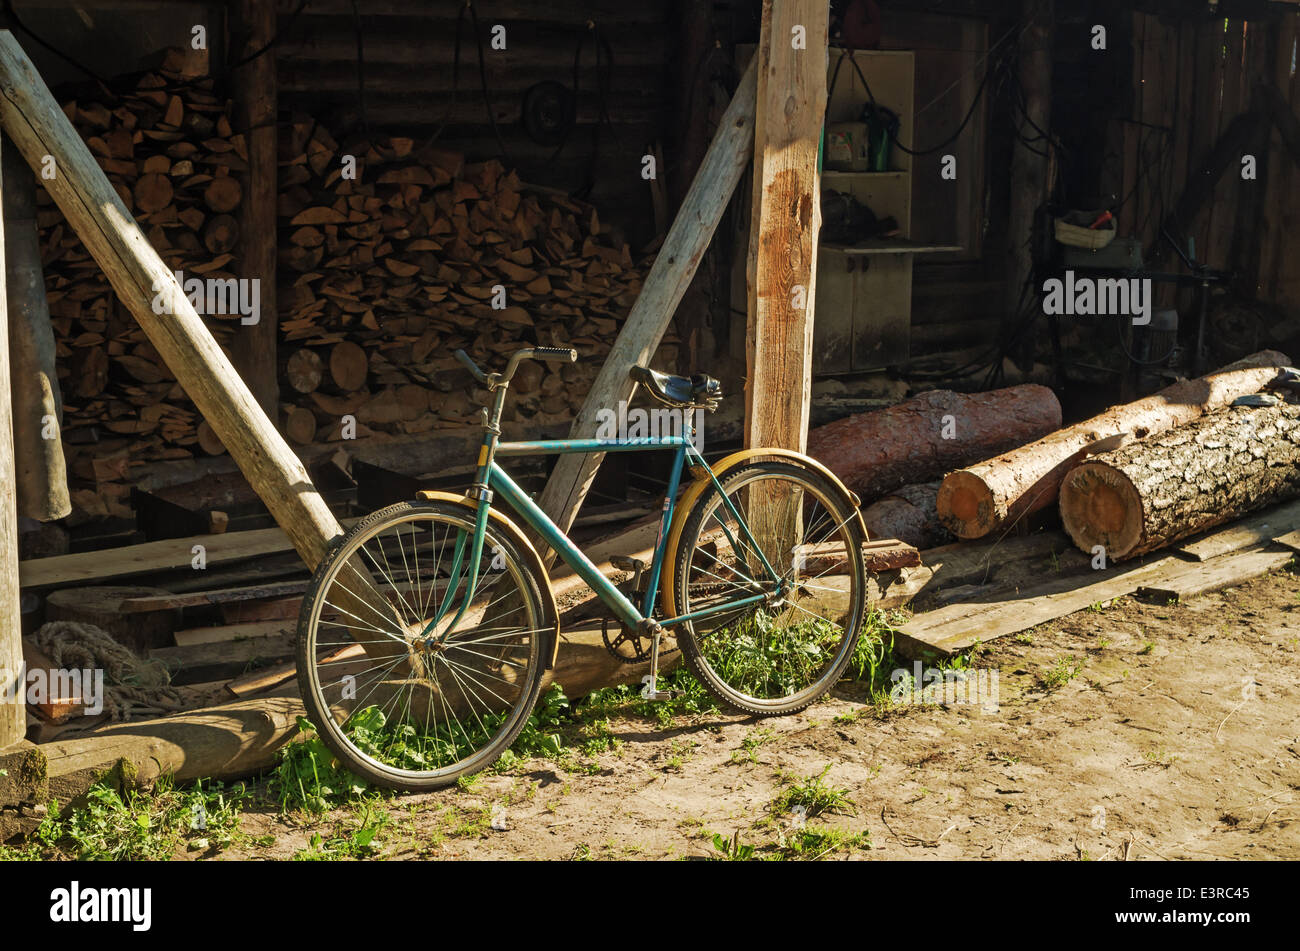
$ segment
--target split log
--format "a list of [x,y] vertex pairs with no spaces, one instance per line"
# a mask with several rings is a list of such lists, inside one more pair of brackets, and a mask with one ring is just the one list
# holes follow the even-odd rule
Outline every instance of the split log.
[[293,390],[299,393],[307,394],[315,391],[320,384],[323,376],[323,362],[317,353],[310,349],[304,348],[294,352],[288,359],[286,367],[286,378]]
[[1060,508],[1064,526],[1075,544],[1086,553],[1101,545],[1109,559],[1116,561],[1141,555],[1274,503],[1300,496],[1300,406],[1286,403],[1270,407],[1229,407],[1159,436],[1137,441],[1087,460],[1067,473],[1060,490]]
[[991,459],[951,473],[943,479],[936,502],[940,520],[960,539],[980,538],[1003,525],[1054,503],[1063,478],[1093,442],[1128,433],[1140,439],[1181,426],[1227,405],[1240,396],[1259,391],[1276,377],[1276,368],[1290,364],[1289,356],[1273,351],[1261,351],[1205,377],[1181,381],[1143,399],[1120,406]]
[[938,518],[936,499],[940,483],[936,481],[900,487],[861,510],[870,538],[894,538],[923,550],[950,544],[954,539]]
[[[1058,429],[1062,420],[1060,403],[1049,388],[1035,384],[1025,384],[985,393],[961,394],[945,390],[928,391],[891,407],[851,416],[813,429],[808,436],[808,454],[824,462],[859,496],[869,501],[901,487],[940,478],[952,470],[1030,442]],[[894,532],[887,532],[888,537],[905,537]]]

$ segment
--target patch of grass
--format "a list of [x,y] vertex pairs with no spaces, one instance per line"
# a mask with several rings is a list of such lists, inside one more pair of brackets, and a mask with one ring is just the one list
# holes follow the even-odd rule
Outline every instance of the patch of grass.
[[756,847],[752,844],[741,842],[739,829],[729,839],[722,833],[714,833],[711,840],[715,851],[708,858],[717,861],[750,861],[756,858]]
[[1052,691],[1058,689],[1078,676],[1084,666],[1082,661],[1072,657],[1059,657],[1052,666],[1038,675],[1038,682],[1041,688],[1046,691]]
[[848,796],[847,790],[832,787],[825,780],[833,765],[829,764],[819,774],[811,775],[796,782],[787,781],[788,785],[773,799],[769,806],[771,812],[785,814],[797,807],[802,807],[805,817],[810,819],[823,814],[856,815],[856,808]]
[[387,810],[377,808],[374,803],[364,803],[362,808],[357,827],[352,829],[336,830],[335,834],[327,839],[319,832],[313,832],[307,847],[297,852],[293,857],[295,861],[332,861],[371,858],[382,852],[381,834],[393,821]]
[[369,790],[368,784],[341,766],[320,738],[311,722],[304,715],[297,718],[298,736],[281,748],[276,767],[270,778],[270,790],[278,798],[282,811],[299,810],[322,813],[334,806],[365,795]]
[[854,832],[830,826],[806,826],[783,837],[779,852],[780,858],[801,861],[817,861],[835,853],[871,849],[871,839],[869,831]]
[[1153,641],[1149,640],[1144,642],[1142,646],[1137,653],[1140,655],[1147,655],[1153,653],[1155,645]]
[[177,789],[169,778],[163,778],[149,791],[129,791],[122,793],[104,783],[93,785],[87,794],[86,803],[61,820],[53,803],[41,825],[25,849],[51,858],[66,855],[82,860],[134,861],[170,859],[182,848],[204,852],[228,848],[238,837],[240,804],[248,795],[242,783],[228,789],[222,785],[197,783],[188,789]]
[[758,764],[758,750],[775,739],[775,731],[770,728],[759,727],[750,732],[742,739],[740,748],[732,751],[730,761],[734,766],[745,763]]

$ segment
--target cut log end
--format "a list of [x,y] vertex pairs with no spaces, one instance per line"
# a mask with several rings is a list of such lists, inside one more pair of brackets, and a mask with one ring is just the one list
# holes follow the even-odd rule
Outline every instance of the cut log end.
[[1102,462],[1088,462],[1077,467],[1068,474],[1062,484],[1059,501],[1063,524],[1074,543],[1084,552],[1093,552],[1098,545],[1104,550],[1108,559],[1119,560],[1134,554],[1142,540],[1144,519],[1142,498],[1130,479],[1122,472]]
[[936,504],[940,520],[947,529],[960,538],[971,539],[983,537],[996,525],[997,517],[994,495],[987,484],[974,473],[964,470],[958,470],[945,477],[939,489]]

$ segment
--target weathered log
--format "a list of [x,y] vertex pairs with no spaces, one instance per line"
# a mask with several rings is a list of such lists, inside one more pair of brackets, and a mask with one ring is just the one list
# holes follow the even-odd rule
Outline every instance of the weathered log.
[[970,539],[982,537],[1000,526],[1053,504],[1063,477],[1095,441],[1128,433],[1140,439],[1180,426],[1226,406],[1240,396],[1259,391],[1276,376],[1276,368],[1289,364],[1289,357],[1275,351],[1261,351],[1205,377],[1181,381],[1140,400],[1114,407],[1099,415],[978,464],[952,472],[943,479],[936,503],[940,519],[957,537]]
[[935,504],[940,483],[936,481],[900,487],[861,510],[870,538],[894,538],[920,549],[928,549],[951,543],[955,539],[939,520]]
[[1286,403],[1270,407],[1230,407],[1153,438],[1137,441],[1085,461],[1067,474],[1060,489],[1060,508],[1065,528],[1076,545],[1087,553],[1101,545],[1110,560],[1123,560],[1158,549],[1178,540],[1232,520],[1244,513],[1300,495],[1300,406]]
[[58,432],[62,424],[62,402],[56,366],[56,347],[45,290],[36,223],[36,188],[33,173],[14,147],[3,149],[3,193],[5,282],[10,319],[8,337],[14,429],[15,480],[19,515],[45,522],[61,519],[71,512],[63,447]]
[[[252,775],[275,764],[279,749],[295,736],[297,717],[305,714],[295,682],[248,699],[153,720],[114,724],[82,737],[43,744],[38,749],[46,758],[50,793],[64,803],[82,794],[100,777],[124,760],[128,768],[117,779],[146,785],[168,773],[179,782],[207,779],[227,780]],[[579,697],[603,686],[638,682],[648,671],[648,663],[625,664],[612,657],[601,644],[599,630],[591,629],[565,633],[550,681],[559,682],[570,697]],[[673,655],[660,665],[665,670],[680,655]]]
[[852,490],[867,501],[904,486],[937,479],[957,468],[1035,440],[1061,427],[1061,404],[1049,388],[1035,384],[1026,384],[985,393],[960,394],[945,390],[928,391],[892,407],[854,415],[813,429],[808,436],[808,453],[828,465]]

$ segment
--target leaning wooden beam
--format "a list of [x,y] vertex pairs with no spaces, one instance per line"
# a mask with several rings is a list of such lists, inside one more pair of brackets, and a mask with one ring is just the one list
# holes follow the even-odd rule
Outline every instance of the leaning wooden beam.
[[[3,256],[3,222],[0,218],[0,694],[0,751],[23,739],[26,726],[25,705],[16,694],[24,685],[17,541],[17,520],[12,419],[10,400],[10,373],[8,339],[8,313]],[[5,187],[0,176],[0,192]],[[8,147],[8,143],[0,143],[0,148]]]
[[[749,161],[753,144],[757,65],[751,61],[722,120],[697,175],[648,274],[642,290],[605,361],[572,428],[571,435],[576,438],[591,438],[597,431],[598,413],[630,398],[634,387],[627,374],[630,365],[647,362],[658,346]],[[566,531],[571,525],[600,464],[603,454],[561,456],[542,494],[539,505]]]
[[151,341],[308,565],[314,567],[342,529],[311,482],[304,466],[275,429],[183,293],[175,277],[146,239],[11,32],[0,30],[0,121],[31,166],[40,168],[46,155],[54,157],[57,174],[44,185],[108,278],[121,302],[132,312]]
[[760,44],[754,58],[759,61],[756,108],[752,232],[750,240],[755,265],[749,303],[746,342],[747,365],[745,445],[805,450],[811,401],[812,351],[816,266],[820,213],[819,139],[826,110],[826,57],[828,5],[814,0],[764,0]]

